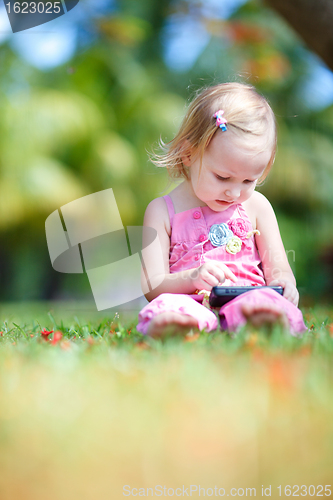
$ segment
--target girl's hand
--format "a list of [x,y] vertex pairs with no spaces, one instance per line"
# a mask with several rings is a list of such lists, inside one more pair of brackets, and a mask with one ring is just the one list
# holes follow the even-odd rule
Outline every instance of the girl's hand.
[[288,300],[294,304],[296,306],[298,306],[299,298],[299,294],[297,289],[293,283],[287,280],[274,280],[269,283],[269,286],[282,286],[284,290],[283,292],[283,296]]
[[224,264],[220,262],[215,261],[211,261],[203,264],[198,268],[194,269],[190,275],[192,283],[195,289],[202,290],[202,289],[210,291],[213,287],[219,284],[224,282],[226,278],[230,279],[234,282],[237,282],[237,278],[229,268]]

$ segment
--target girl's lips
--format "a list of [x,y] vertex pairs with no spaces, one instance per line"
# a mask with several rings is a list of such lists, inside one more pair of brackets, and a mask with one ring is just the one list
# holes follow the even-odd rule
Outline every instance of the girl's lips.
[[217,203],[221,205],[225,205],[224,206],[233,204],[235,202],[229,202],[220,200],[216,200]]

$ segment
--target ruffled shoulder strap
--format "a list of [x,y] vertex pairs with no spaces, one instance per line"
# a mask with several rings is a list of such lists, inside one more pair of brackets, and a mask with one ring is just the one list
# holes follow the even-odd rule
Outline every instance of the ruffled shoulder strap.
[[252,224],[250,219],[246,211],[242,205],[243,204],[238,204],[237,206],[237,210],[240,217],[249,222],[252,228]]
[[169,215],[170,223],[170,227],[172,228],[173,223],[173,219],[175,212],[173,203],[171,197],[168,195],[163,196],[163,197],[166,203]]

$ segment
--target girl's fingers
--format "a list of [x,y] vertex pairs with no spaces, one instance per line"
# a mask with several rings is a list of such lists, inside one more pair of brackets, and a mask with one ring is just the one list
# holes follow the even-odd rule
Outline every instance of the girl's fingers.
[[238,280],[234,273],[225,265],[223,265],[223,273],[225,278],[227,278],[236,283]]
[[220,269],[218,268],[213,270],[215,271],[210,273],[214,276],[214,277],[216,281],[217,282],[213,285],[216,286],[217,286],[225,281],[225,273]]
[[217,286],[225,281],[225,275],[223,271],[217,268],[207,271],[207,273],[204,277],[204,281],[211,287],[210,289],[215,286]]
[[291,301],[294,305],[298,306],[299,299],[299,295],[297,290],[292,294]]
[[200,281],[202,281],[203,287],[209,290],[216,286],[220,283],[223,283],[225,280],[227,278],[234,282],[237,282],[237,278],[231,270],[225,265],[221,263],[217,262],[209,262],[197,269],[198,278],[200,274]]
[[216,269],[214,273],[210,273],[210,277],[206,280],[212,287],[217,286],[224,283],[226,279],[227,278],[228,278],[235,282],[237,279],[234,275],[233,273],[229,273],[219,270],[219,272],[216,272]]
[[217,286],[219,282],[219,278],[216,275],[211,269],[207,268],[208,269],[204,269],[204,271],[200,273],[199,285],[199,289],[200,287],[203,289],[210,290],[215,286]]
[[[210,289],[215,286],[216,286],[221,282],[218,277],[217,278],[215,274],[208,273],[204,280],[211,288]],[[224,282],[224,277],[223,280]]]
[[281,280],[276,280],[278,279],[271,281],[269,284],[269,286],[282,286],[285,290],[286,284],[286,282]]
[[299,297],[298,291],[297,290],[295,286],[288,282],[286,283],[284,283],[284,291],[283,296],[288,300],[294,304],[296,306],[298,305]]
[[218,282],[212,286],[216,286],[220,283],[223,283],[225,280],[227,278],[234,282],[237,282],[237,278],[231,270],[224,264],[217,262],[213,262],[210,267],[206,270],[216,278],[217,278]]

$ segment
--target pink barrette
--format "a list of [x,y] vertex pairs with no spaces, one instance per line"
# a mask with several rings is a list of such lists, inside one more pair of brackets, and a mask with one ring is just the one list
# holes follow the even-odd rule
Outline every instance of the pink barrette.
[[223,110],[219,110],[215,113],[214,113],[213,117],[216,118],[216,126],[220,127],[222,131],[226,131],[227,130],[226,123],[227,125],[227,120],[224,118],[223,117],[224,112]]

